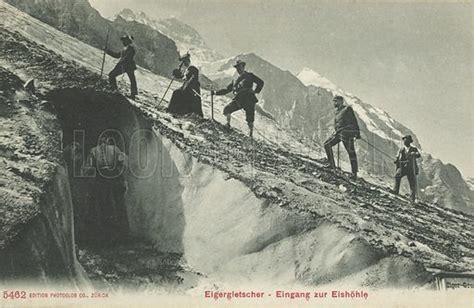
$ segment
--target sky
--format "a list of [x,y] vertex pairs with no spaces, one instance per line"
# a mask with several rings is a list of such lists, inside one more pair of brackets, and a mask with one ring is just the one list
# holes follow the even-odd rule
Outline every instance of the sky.
[[392,117],[411,129],[418,137],[424,151],[457,166],[465,177],[474,177],[473,61],[474,57],[473,41],[474,25],[473,16],[474,4],[462,3],[367,2],[268,0],[90,0],[91,4],[105,17],[112,16],[124,8],[141,11],[154,18],[165,18],[173,16],[195,28],[204,38],[211,47],[225,56],[232,56],[251,51],[281,68],[297,74],[304,66],[313,69],[346,91],[355,95],[364,101],[388,112]]

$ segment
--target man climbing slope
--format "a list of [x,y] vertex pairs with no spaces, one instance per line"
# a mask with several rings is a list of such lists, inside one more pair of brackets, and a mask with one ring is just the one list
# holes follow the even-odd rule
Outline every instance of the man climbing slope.
[[341,96],[335,96],[333,100],[335,111],[335,132],[329,139],[325,141],[324,146],[326,152],[330,167],[335,170],[336,168],[332,147],[342,141],[343,144],[348,154],[350,159],[353,179],[357,178],[358,166],[357,155],[356,155],[354,139],[360,139],[360,130],[352,107],[344,104],[344,98]]
[[130,81],[131,89],[131,93],[128,97],[134,99],[138,93],[137,89],[137,85],[134,71],[137,69],[136,64],[134,58],[136,53],[135,49],[133,45],[133,36],[124,35],[120,39],[124,47],[121,52],[115,52],[107,48],[106,49],[107,54],[115,58],[119,58],[120,59],[114,68],[109,74],[109,81],[113,89],[117,89],[116,77],[125,73],[128,75]]
[[411,192],[411,198],[412,202],[416,202],[416,190],[417,192],[416,177],[419,173],[419,169],[417,164],[416,159],[421,157],[421,155],[416,147],[412,146],[411,144],[413,140],[411,135],[407,135],[402,138],[404,145],[399,151],[395,161],[396,167],[395,182],[395,186],[392,193],[399,194],[399,191],[402,177],[406,176],[408,180]]
[[[249,136],[253,137],[253,132],[255,113],[255,106],[258,100],[255,94],[260,93],[264,85],[264,81],[252,73],[245,70],[246,63],[238,59],[234,67],[235,67],[239,76],[236,80],[234,80],[224,89],[216,91],[211,91],[211,95],[224,95],[231,92],[235,95],[232,101],[225,107],[223,112],[227,119],[227,127],[230,127],[231,114],[237,110],[244,109],[246,114],[246,119],[249,129]],[[256,89],[252,88],[256,83]]]

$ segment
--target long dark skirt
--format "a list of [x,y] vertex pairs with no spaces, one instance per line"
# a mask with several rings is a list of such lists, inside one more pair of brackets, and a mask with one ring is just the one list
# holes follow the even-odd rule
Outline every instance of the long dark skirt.
[[184,115],[194,113],[199,116],[203,117],[201,102],[201,100],[198,96],[192,95],[186,92],[181,89],[178,89],[173,92],[167,112],[177,115]]

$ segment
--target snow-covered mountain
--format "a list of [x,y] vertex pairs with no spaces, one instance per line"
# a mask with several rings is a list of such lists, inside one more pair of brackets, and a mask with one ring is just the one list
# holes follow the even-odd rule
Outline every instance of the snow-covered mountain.
[[[424,198],[436,203],[442,203],[449,207],[462,209],[468,211],[472,211],[474,196],[471,184],[463,179],[461,174],[457,168],[451,164],[445,164],[428,153],[422,153],[421,167],[419,181],[420,192]],[[376,135],[381,138],[381,142],[376,144],[378,148],[391,153],[390,149],[385,146],[387,144],[395,144],[399,143],[401,138],[404,134],[408,133],[415,137],[416,135],[396,121],[386,112],[376,107],[364,103],[352,94],[345,92],[339,87],[315,71],[305,67],[297,76],[305,85],[325,89],[329,91],[334,95],[341,95],[353,108],[360,121],[364,123],[371,136]],[[421,147],[418,140],[415,139],[418,147]]]
[[111,21],[101,16],[99,12],[93,8],[87,0],[37,0],[33,1],[13,0],[7,0],[6,2],[18,8],[36,18],[84,42],[98,48],[102,49],[106,43],[109,48],[117,51],[122,49],[122,45],[119,38],[127,33],[133,35],[135,38],[137,53],[135,59],[138,64],[154,72],[164,76],[171,76],[171,72],[178,64],[179,57],[177,47],[173,40],[165,35],[149,26],[140,23],[130,22],[122,18]]
[[400,139],[404,135],[401,130],[407,131],[407,128],[401,126],[401,124],[396,122],[388,113],[376,107],[364,103],[352,94],[345,92],[339,87],[326,78],[322,76],[314,70],[308,68],[304,68],[297,75],[298,79],[307,86],[312,86],[329,91],[334,95],[339,95],[344,97],[346,101],[352,106],[358,117],[367,127],[368,131],[381,137],[389,142],[398,143]]
[[[266,83],[261,95],[260,112],[278,121],[280,125],[290,130],[297,135],[298,140],[309,146],[321,149],[324,141],[333,131],[333,108],[332,99],[335,94],[344,96],[347,102],[351,104],[358,117],[363,135],[363,139],[357,145],[360,164],[364,171],[381,178],[391,186],[394,171],[393,158],[400,144],[400,138],[406,134],[411,134],[414,138],[416,146],[421,147],[415,133],[382,110],[364,102],[352,94],[345,92],[329,80],[310,68],[304,69],[296,76],[252,53],[224,59],[206,45],[205,41],[196,30],[174,18],[158,21],[150,19],[143,13],[135,13],[130,10],[124,10],[114,18],[114,24],[120,25],[121,29],[141,29],[136,33],[144,33],[145,37],[162,33],[175,41],[181,54],[190,50],[193,62],[199,66],[202,73],[224,86],[236,72],[232,65],[238,57],[247,62],[247,68],[262,77]],[[472,212],[474,200],[474,194],[455,167],[449,164],[445,164],[426,153],[423,157],[419,180],[420,196],[429,201],[440,203],[444,206]],[[50,0],[23,2],[15,0],[8,1],[40,19],[62,30],[80,37],[95,38],[96,25],[93,30],[86,27],[87,18],[104,23],[98,12],[92,9],[86,0],[74,1],[62,1]],[[176,64],[176,58],[170,55],[168,63],[160,63],[160,67],[166,67],[168,74]],[[145,61],[154,49],[161,53],[160,44],[146,49],[143,55]],[[85,13],[76,12],[70,15],[69,9],[80,7]],[[44,3],[55,10],[53,15],[47,14]],[[75,33],[72,20],[82,27]],[[345,152],[341,150],[341,161],[347,163]],[[156,58],[161,61],[161,57]]]
[[320,88],[324,88],[329,90],[336,91],[340,90],[338,87],[329,80],[322,76],[320,74],[313,70],[309,68],[305,67],[297,74],[297,78],[304,84],[307,86],[312,85]]
[[[343,96],[348,104],[352,106],[358,118],[362,133],[362,140],[358,141],[357,148],[360,166],[367,172],[376,177],[380,177],[388,186],[392,186],[394,170],[393,160],[401,143],[401,137],[408,134],[412,135],[416,146],[423,149],[415,133],[382,110],[364,102],[354,95],[346,92],[330,81],[313,70],[305,68],[296,77],[288,71],[284,71],[254,53],[240,55],[231,59],[220,60],[213,65],[206,65],[203,70],[210,78],[214,78],[222,86],[228,83],[236,71],[231,65],[239,58],[247,62],[247,69],[255,73],[265,80],[265,86],[262,92],[260,104],[283,126],[295,132],[308,144],[317,145],[322,151],[322,144],[333,132],[333,120],[334,110],[332,100],[335,94]],[[474,200],[474,195],[454,165],[444,163],[424,152],[422,156],[419,180],[419,194],[423,199],[438,203],[450,208],[455,208],[470,212],[473,208]],[[341,151],[341,160],[347,162],[345,151]],[[404,181],[405,191],[409,188]]]
[[470,189],[474,191],[474,178],[468,178],[466,181],[466,182],[470,188]]
[[[62,287],[108,290],[149,292],[155,290],[201,297],[203,288],[220,289],[253,285],[284,288],[303,285],[312,288],[329,285],[379,289],[434,287],[435,274],[440,271],[463,272],[472,270],[471,216],[422,202],[414,206],[408,200],[388,193],[384,188],[362,179],[352,181],[346,175],[336,174],[325,168],[314,152],[300,153],[311,148],[306,141],[292,135],[296,130],[282,128],[276,121],[256,114],[257,130],[253,140],[242,134],[245,121],[241,112],[234,115],[234,129],[230,131],[220,124],[224,119],[222,110],[227,98],[221,96],[214,100],[215,122],[210,121],[210,103],[207,90],[202,92],[205,119],[173,117],[157,104],[155,96],[162,96],[170,80],[139,67],[136,74],[140,85],[139,100],[131,100],[107,87],[107,80],[100,77],[102,51],[72,37],[0,1],[0,122],[1,132],[0,175],[0,270],[2,281],[56,287],[60,281]],[[71,155],[63,155],[61,145],[69,145],[78,129],[84,132],[84,139],[78,141],[86,154],[103,131],[112,128],[121,132],[130,170],[125,174],[128,185],[125,203],[132,236],[110,241],[102,234],[112,232],[117,235],[117,229],[95,230],[93,220],[107,218],[112,210],[97,211],[86,202],[94,188],[88,178],[74,176]],[[294,76],[253,55],[249,55],[249,68],[266,75],[269,69],[299,90],[307,88]],[[324,108],[330,92],[310,86],[304,97],[321,94],[321,101],[307,101]],[[36,95],[25,90],[23,85],[27,79],[35,79]],[[295,117],[300,114],[299,101],[290,102]],[[119,89],[122,94],[129,87],[126,81],[119,81]],[[276,102],[264,101],[269,108],[284,108]],[[106,58],[106,71],[114,64]],[[267,81],[267,94],[275,89]],[[85,157],[78,153],[79,165]]]
[[129,9],[124,9],[113,18],[115,19],[119,16],[128,21],[133,21],[147,25],[160,32],[173,40],[177,44],[179,52],[183,54],[189,51],[192,56],[192,61],[197,64],[204,62],[212,62],[222,58],[218,53],[210,48],[198,32],[190,26],[173,17],[161,20],[152,19],[143,12],[136,13]]

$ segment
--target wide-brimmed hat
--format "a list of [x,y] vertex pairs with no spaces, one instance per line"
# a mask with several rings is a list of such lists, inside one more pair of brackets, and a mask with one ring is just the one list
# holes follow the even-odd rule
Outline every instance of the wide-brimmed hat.
[[333,101],[339,101],[343,102],[344,101],[344,97],[339,95],[335,95],[337,96],[334,96]]
[[122,35],[124,36],[120,37],[120,40],[123,41],[128,41],[133,42],[134,38],[132,35]]
[[402,137],[402,140],[406,140],[411,143],[413,142],[412,136],[410,135],[406,135]]
[[188,59],[189,61],[190,57],[190,54],[188,53],[184,54],[183,56],[179,57],[179,61],[184,61],[182,60]]
[[246,63],[245,62],[241,60],[237,60],[235,64],[234,63],[233,67],[237,67],[242,66],[240,67],[245,67]]

